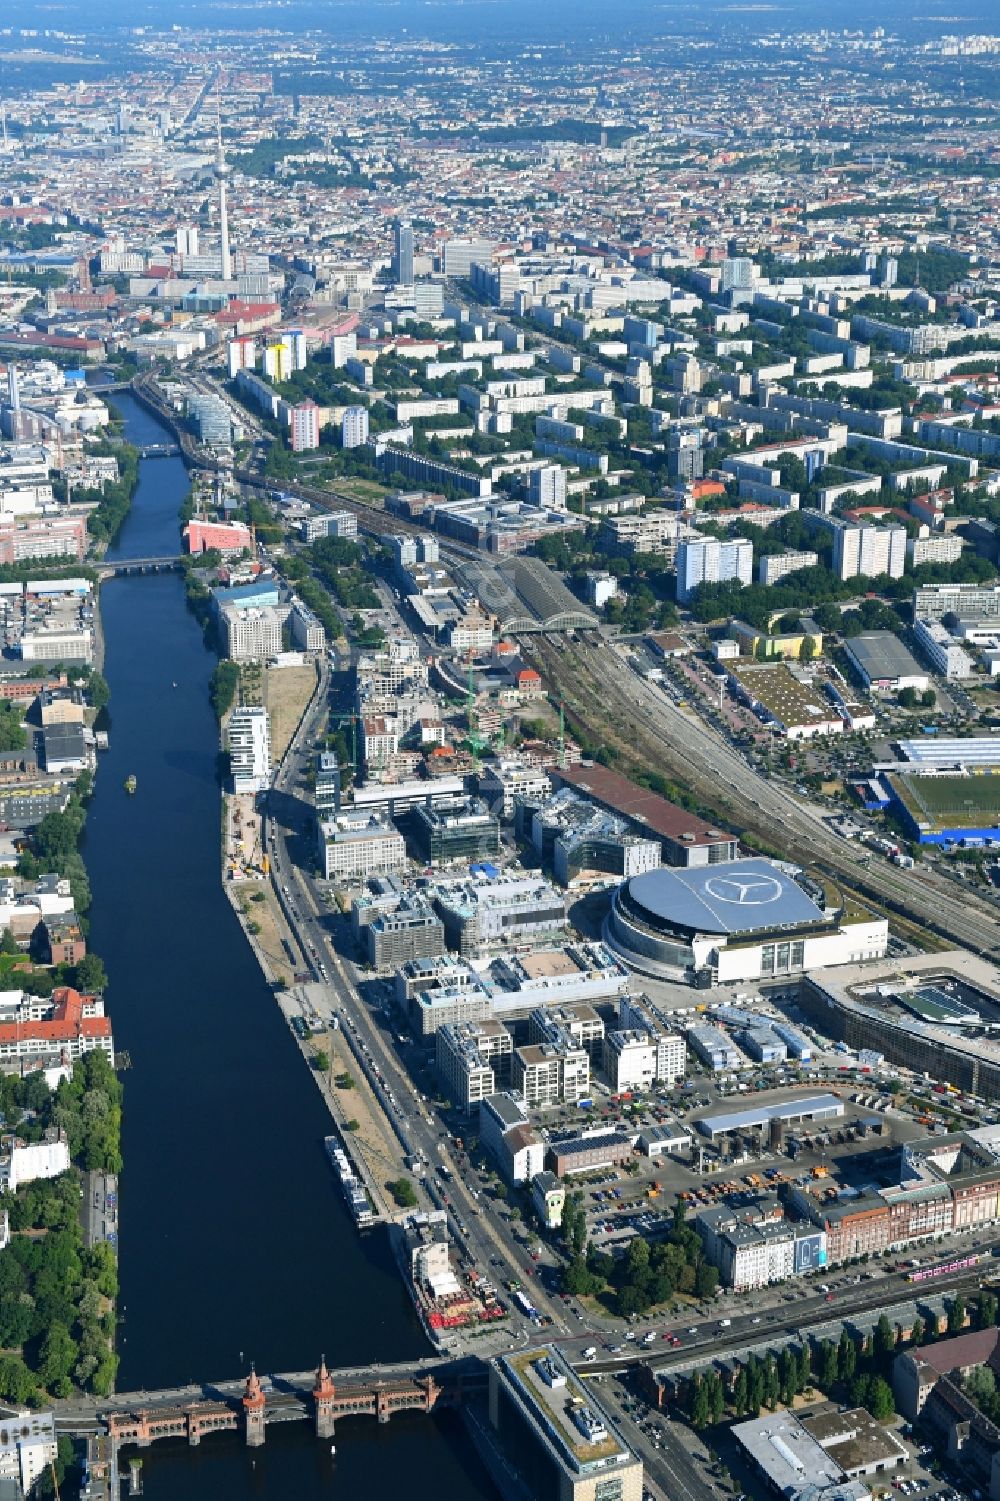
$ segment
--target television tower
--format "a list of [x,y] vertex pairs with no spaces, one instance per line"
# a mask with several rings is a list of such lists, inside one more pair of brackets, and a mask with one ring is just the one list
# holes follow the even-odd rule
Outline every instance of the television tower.
[[232,278],[232,263],[230,250],[226,182],[230,170],[225,158],[221,134],[221,115],[217,95],[217,144],[216,175],[219,185],[219,203],[221,250],[221,277],[225,282]]

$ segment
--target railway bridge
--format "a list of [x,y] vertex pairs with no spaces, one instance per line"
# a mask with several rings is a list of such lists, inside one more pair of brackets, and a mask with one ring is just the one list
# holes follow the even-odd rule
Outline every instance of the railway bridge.
[[97,566],[98,572],[105,576],[122,576],[134,574],[144,574],[164,572],[179,569],[182,565],[182,555],[166,555],[112,560],[104,559]]

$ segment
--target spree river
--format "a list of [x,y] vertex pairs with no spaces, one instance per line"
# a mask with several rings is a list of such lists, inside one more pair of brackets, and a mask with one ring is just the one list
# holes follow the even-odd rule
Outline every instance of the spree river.
[[[119,578],[101,588],[106,673],[111,688],[110,750],[101,756],[84,851],[93,893],[91,944],[105,960],[117,1048],[127,1052],[121,1191],[119,1389],[134,1390],[237,1376],[254,1361],[259,1372],[307,1369],[324,1353],[332,1366],[410,1358],[428,1349],[382,1230],[359,1238],[342,1203],[321,1145],[329,1119],[221,888],[217,728],[207,694],[215,656],[206,649],[176,573]],[[380,1428],[372,1419],[349,1419],[339,1426],[335,1458],[304,1423],[270,1427],[264,1449],[249,1453],[235,1436],[210,1437],[198,1449],[159,1443],[146,1453],[143,1487],[151,1501],[206,1498],[386,1495],[405,1482],[408,1499],[489,1498],[495,1494],[457,1418],[408,1415]],[[111,557],[163,555],[179,546],[178,509],[189,487],[181,459],[143,460],[134,504]],[[163,442],[166,431],[129,396],[117,398],[131,442]],[[134,797],[122,785],[130,773],[138,779]]]

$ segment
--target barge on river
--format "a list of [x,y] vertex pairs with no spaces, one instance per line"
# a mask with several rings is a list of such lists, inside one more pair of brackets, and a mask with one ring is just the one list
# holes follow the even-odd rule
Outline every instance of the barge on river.
[[343,1193],[356,1224],[359,1229],[368,1227],[373,1223],[374,1217],[370,1201],[366,1191],[356,1174],[338,1137],[331,1135],[324,1138],[324,1145],[329,1159],[340,1184]]

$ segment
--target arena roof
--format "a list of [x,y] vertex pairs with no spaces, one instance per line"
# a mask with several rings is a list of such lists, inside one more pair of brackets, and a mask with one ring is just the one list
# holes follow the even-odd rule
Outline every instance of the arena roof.
[[824,921],[824,915],[804,890],[777,866],[760,858],[698,867],[657,869],[632,878],[628,884],[629,900],[672,927],[680,927],[699,932],[737,935],[781,928],[792,929]]

